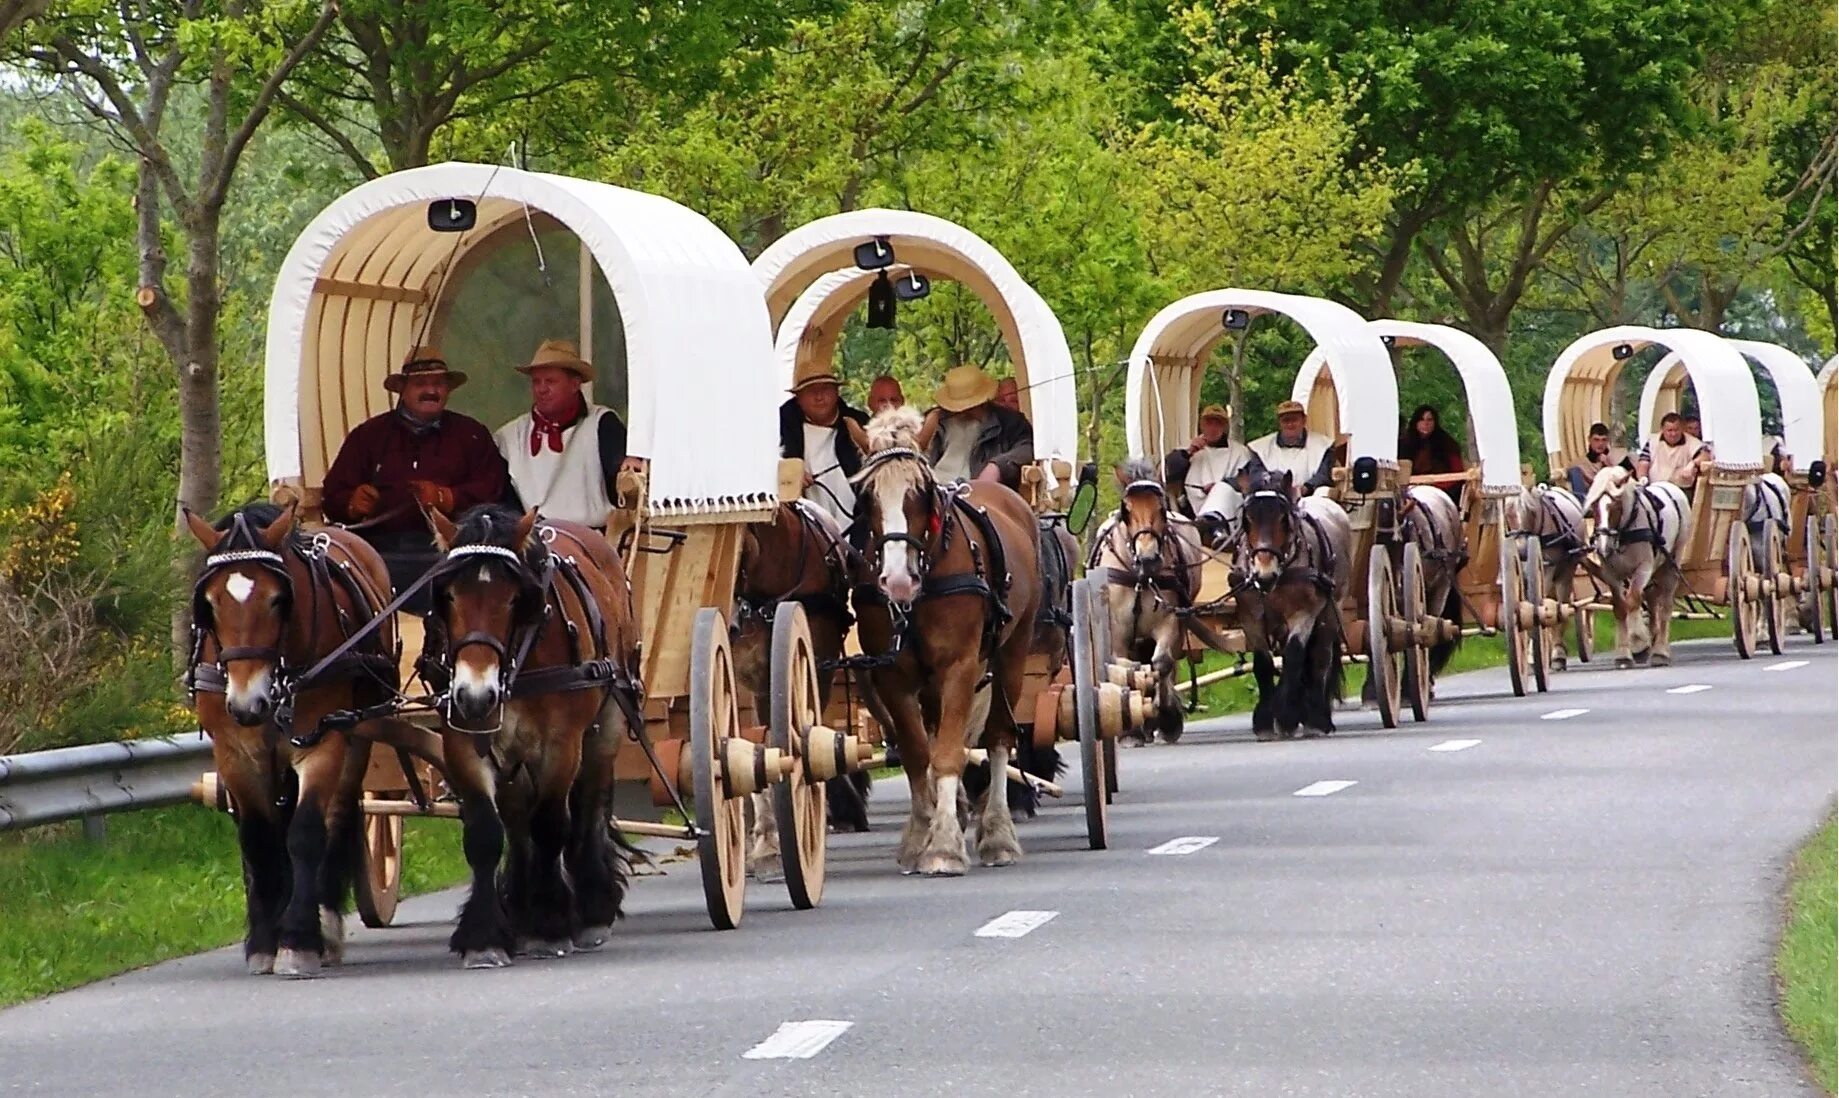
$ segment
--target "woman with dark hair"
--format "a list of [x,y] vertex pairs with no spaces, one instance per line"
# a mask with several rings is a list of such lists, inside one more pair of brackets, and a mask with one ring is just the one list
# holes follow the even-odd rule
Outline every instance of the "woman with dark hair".
[[[1440,414],[1433,405],[1423,404],[1414,410],[1398,443],[1398,459],[1411,462],[1412,476],[1457,474],[1466,470],[1459,443],[1440,426]],[[1441,487],[1460,503],[1461,483],[1448,483]]]

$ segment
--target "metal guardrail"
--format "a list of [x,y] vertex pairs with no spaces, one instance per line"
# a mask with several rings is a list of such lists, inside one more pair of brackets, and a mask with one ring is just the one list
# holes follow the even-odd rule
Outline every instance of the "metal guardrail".
[[23,829],[73,819],[86,819],[116,812],[146,809],[191,802],[193,784],[211,765],[211,742],[201,732],[165,738],[151,738],[89,745],[0,757],[0,831]]

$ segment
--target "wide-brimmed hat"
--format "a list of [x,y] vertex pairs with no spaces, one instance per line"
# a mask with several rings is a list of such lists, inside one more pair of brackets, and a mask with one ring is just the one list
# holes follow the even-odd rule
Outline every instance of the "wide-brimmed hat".
[[1228,407],[1216,403],[1205,406],[1199,414],[1199,419],[1203,421],[1212,418],[1230,421],[1231,413]]
[[963,365],[952,369],[946,373],[943,382],[935,392],[935,403],[948,412],[960,412],[992,401],[998,392],[999,382],[975,365]]
[[562,369],[574,374],[587,384],[595,380],[592,365],[580,356],[575,343],[567,340],[553,339],[542,341],[528,364],[515,367],[518,372],[528,375],[538,368],[553,368]]
[[841,385],[830,365],[819,361],[806,361],[799,363],[796,369],[793,383],[788,392],[795,393],[812,386],[825,384],[832,385]]
[[1279,418],[1291,414],[1306,415],[1306,407],[1301,403],[1294,400],[1287,400],[1280,403],[1276,408],[1275,414]]
[[467,381],[467,374],[450,369],[439,349],[431,346],[423,346],[412,349],[405,358],[400,370],[385,377],[383,384],[388,392],[399,394],[408,378],[438,374],[446,374],[451,388],[456,389]]

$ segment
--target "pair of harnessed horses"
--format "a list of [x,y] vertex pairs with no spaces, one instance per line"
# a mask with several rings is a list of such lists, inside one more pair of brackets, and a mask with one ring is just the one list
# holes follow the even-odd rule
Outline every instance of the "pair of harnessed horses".
[[[443,557],[427,574],[392,599],[385,562],[359,535],[336,527],[301,531],[295,509],[253,503],[213,525],[187,511],[184,520],[207,553],[193,589],[194,641],[189,681],[200,725],[212,736],[214,759],[236,818],[247,886],[246,962],[250,972],[309,977],[342,957],[344,895],[358,870],[362,788],[373,743],[395,746],[416,800],[429,803],[407,751],[427,743],[399,714],[420,705],[442,713],[437,764],[458,804],[473,885],[449,944],[468,967],[502,967],[517,951],[543,957],[604,945],[624,895],[625,851],[610,829],[613,762],[622,737],[641,726],[637,620],[623,567],[611,545],[594,529],[493,506],[474,508],[455,521],[428,515]],[[436,694],[415,700],[401,694],[395,611],[426,587],[434,602],[418,672]]]

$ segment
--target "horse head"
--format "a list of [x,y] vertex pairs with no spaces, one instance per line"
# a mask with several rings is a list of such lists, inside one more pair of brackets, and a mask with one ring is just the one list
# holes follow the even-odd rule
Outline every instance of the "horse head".
[[535,532],[538,514],[534,509],[521,515],[511,508],[483,504],[464,513],[457,524],[435,511],[428,514],[438,547],[446,554],[432,584],[433,618],[445,642],[443,655],[450,677],[450,718],[456,715],[479,730],[505,704],[524,641],[542,622],[551,561],[547,544]]
[[293,606],[293,583],[283,551],[297,528],[297,511],[291,502],[285,509],[261,502],[239,509],[213,524],[182,507],[187,526],[207,553],[193,592],[194,631],[215,641],[217,662],[224,672],[226,709],[238,723],[248,728],[263,724],[273,712],[282,688],[280,672]]
[[1598,472],[1586,496],[1584,507],[1585,512],[1594,516],[1593,546],[1599,558],[1606,558],[1614,554],[1620,546],[1622,530],[1633,504],[1632,500],[1638,489],[1631,472],[1618,466],[1612,466]]
[[1291,473],[1273,474],[1268,472],[1250,482],[1240,517],[1242,542],[1245,558],[1254,581],[1266,587],[1278,580],[1297,554],[1295,508]]
[[1122,493],[1116,526],[1124,532],[1131,562],[1138,579],[1147,579],[1156,573],[1163,563],[1163,552],[1169,533],[1167,496],[1152,464],[1145,459],[1131,459],[1118,466],[1115,472]]
[[865,461],[854,479],[858,492],[857,523],[866,536],[865,553],[868,563],[877,570],[878,589],[897,607],[910,607],[919,595],[930,561],[940,550],[944,503],[922,448],[923,419],[915,409],[900,406],[876,414],[864,433]]

